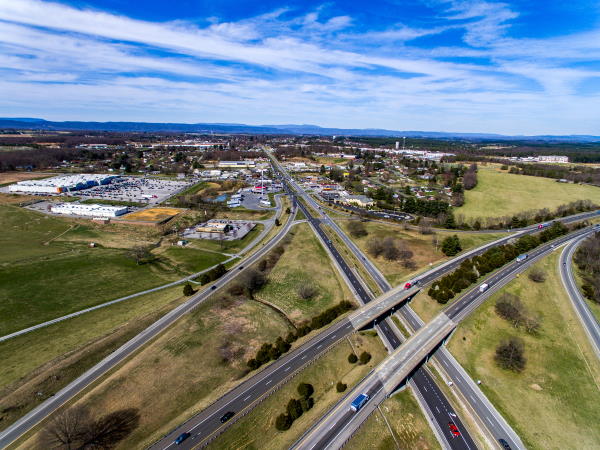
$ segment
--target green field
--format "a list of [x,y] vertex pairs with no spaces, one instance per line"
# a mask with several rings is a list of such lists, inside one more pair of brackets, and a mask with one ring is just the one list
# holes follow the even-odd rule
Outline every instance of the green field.
[[[85,308],[166,283],[211,266],[225,259],[223,255],[192,249],[169,248],[166,252],[157,251],[156,257],[152,262],[138,265],[128,254],[132,247],[156,242],[159,238],[154,230],[129,228],[113,225],[99,225],[80,220],[76,221],[49,216],[12,206],[0,205],[0,227],[3,231],[0,241],[3,251],[0,256],[0,296],[4,301],[0,303],[0,336],[33,325]],[[88,242],[95,242],[98,247],[90,248]]]
[[[332,265],[327,254],[318,241],[308,224],[295,225],[291,232],[293,236],[285,251],[268,276],[268,283],[256,296],[257,298],[274,304],[281,308],[296,323],[314,316],[344,299],[349,300],[349,295],[344,284],[339,278],[335,269]],[[305,284],[311,284],[317,289],[318,293],[314,298],[305,300],[298,295],[298,288]]]
[[410,389],[406,389],[385,400],[377,410],[372,414],[358,431],[343,448],[350,450],[357,450],[370,449],[377,450],[398,449],[415,449],[423,450],[440,448],[439,444]]
[[29,333],[0,343],[0,359],[2,366],[0,373],[0,429],[4,428],[64,386],[161,316],[184,300],[181,285],[103,308]]
[[545,208],[554,209],[560,205],[579,200],[589,200],[600,205],[600,188],[594,186],[559,183],[552,179],[546,178],[511,174],[500,170],[498,165],[484,166],[479,165],[478,184],[474,189],[465,192],[465,205],[455,209],[455,213],[462,215],[468,220],[479,218],[510,216],[520,212]]
[[[528,448],[537,449],[600,448],[600,429],[597,425],[600,414],[600,364],[592,351],[586,336],[574,312],[557,272],[558,251],[535,265],[547,273],[547,280],[543,283],[534,283],[528,279],[527,272],[494,295],[459,326],[449,344],[449,349],[471,376],[482,381],[481,388],[521,437]],[[496,314],[494,309],[495,301],[503,291],[518,295],[530,313],[541,316],[541,329],[537,335],[528,334],[522,328],[516,328]],[[516,336],[524,340],[526,366],[521,374],[500,369],[493,360],[495,349],[498,343],[509,336]]]
[[[387,353],[378,336],[367,333],[362,333],[351,335],[348,340],[344,340],[320,358],[297,374],[293,379],[267,398],[246,416],[230,427],[227,431],[212,442],[208,448],[217,449],[239,449],[254,450],[270,449],[275,450],[289,448],[294,441],[345,394],[336,392],[335,385],[339,380],[348,385],[348,389],[359,382]],[[290,398],[298,398],[297,387],[300,382],[306,382],[312,384],[315,390],[314,396],[315,406],[294,422],[289,430],[282,432],[277,430],[274,425],[276,417],[283,412]],[[367,351],[372,354],[372,359],[367,365],[351,364],[346,360],[351,351],[358,352]]]

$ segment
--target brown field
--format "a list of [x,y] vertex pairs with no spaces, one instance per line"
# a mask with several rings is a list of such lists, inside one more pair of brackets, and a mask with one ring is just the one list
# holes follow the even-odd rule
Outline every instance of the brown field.
[[0,185],[10,183],[14,183],[20,181],[41,178],[52,176],[57,174],[52,173],[32,172],[0,172]]
[[159,223],[167,220],[179,214],[186,210],[178,208],[162,207],[155,208],[151,208],[138,211],[123,216],[123,220],[132,221],[151,222],[155,222]]

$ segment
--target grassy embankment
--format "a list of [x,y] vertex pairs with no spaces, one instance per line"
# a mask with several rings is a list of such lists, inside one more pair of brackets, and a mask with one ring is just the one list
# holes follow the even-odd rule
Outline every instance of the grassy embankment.
[[[376,222],[362,222],[369,235],[357,238],[352,237],[348,230],[348,220],[337,220],[338,224],[342,227],[347,234],[365,254],[370,255],[367,251],[367,244],[370,238],[379,238],[392,237],[401,241],[414,253],[413,259],[418,269],[413,270],[404,268],[401,261],[389,261],[381,256],[375,258],[369,256],[371,260],[391,284],[395,285],[410,278],[416,274],[425,270],[431,265],[443,262],[448,259],[440,250],[441,242],[444,238],[453,233],[438,232],[434,235],[424,235],[414,230],[405,230],[401,226]],[[459,237],[464,252],[468,250],[499,238],[500,234],[459,233]],[[434,237],[438,239],[440,243],[436,246],[433,242]]]
[[[547,281],[538,284],[530,281],[525,273],[491,298],[459,326],[449,345],[451,351],[473,379],[481,379],[483,391],[520,435],[527,447],[532,449],[585,448],[598,448],[600,444],[600,429],[597,425],[597,419],[600,414],[600,364],[595,357],[563,287],[557,269],[558,251],[535,265],[547,274]],[[531,314],[538,314],[541,318],[541,328],[538,335],[529,335],[521,328],[516,328],[496,314],[494,309],[495,301],[504,291],[518,296]],[[494,351],[499,342],[511,336],[516,336],[524,340],[526,366],[521,374],[501,369],[494,363]]]
[[543,208],[553,209],[563,204],[578,200],[589,200],[600,205],[600,188],[594,186],[559,183],[552,179],[546,178],[511,174],[500,170],[498,165],[480,166],[478,172],[478,184],[474,189],[465,191],[465,204],[461,207],[455,209],[455,214],[461,214],[467,219],[506,216],[511,216],[516,213]]
[[[141,427],[124,444],[124,448],[141,442],[148,443],[196,411],[203,408],[241,380],[246,372],[246,361],[253,356],[260,345],[288,332],[291,326],[285,319],[271,308],[255,301],[233,300],[221,300],[217,298],[208,301],[172,328],[92,390],[82,401],[100,414],[114,410],[125,404],[139,408],[142,415]],[[300,277],[317,279],[324,291],[312,301],[298,300],[299,305],[295,307],[291,296],[285,298],[284,306],[289,307],[291,315],[298,314],[299,319],[326,308],[337,298],[325,289],[336,289],[322,279],[324,272],[335,276],[324,253],[318,250],[311,255],[316,262],[311,267],[301,266],[306,270]],[[316,246],[308,229],[298,232],[271,273],[276,275],[271,288],[268,284],[265,290],[286,285],[297,276],[293,263],[306,246]],[[274,303],[281,301],[267,292],[266,298]],[[203,370],[198,371],[199,360]]]
[[375,449],[379,450],[390,449],[412,449],[416,450],[439,449],[439,444],[411,391],[406,389],[385,400],[381,405],[367,420],[359,430],[344,447],[349,450]]
[[[336,384],[339,380],[348,385],[349,390],[356,384],[379,362],[388,354],[376,334],[367,332],[352,335],[348,340],[343,340],[323,356],[301,371],[281,388],[265,400],[246,416],[241,419],[209,445],[209,448],[220,449],[274,449],[288,448],[313,422],[319,418],[345,394],[336,392]],[[296,388],[301,381],[312,384],[315,390],[313,397],[315,401],[314,407],[294,422],[289,430],[282,432],[277,430],[274,424],[278,415],[284,412],[290,398],[300,398]],[[372,354],[372,360],[367,365],[350,364],[346,358],[353,351],[359,354],[364,350]]]
[[[137,264],[128,254],[130,249],[138,245],[152,245],[160,240],[156,230],[146,228],[142,229],[111,224],[103,225],[83,220],[63,219],[7,205],[0,205],[0,227],[4,230],[0,237],[0,245],[4,250],[0,256],[0,297],[7,299],[0,304],[0,334],[2,335],[91,306],[166,283],[224,260],[226,256],[194,249],[169,249],[165,252],[157,252],[151,263]],[[88,247],[89,242],[97,243],[96,249]]]
[[[268,284],[255,296],[259,299],[270,302],[281,308],[292,321],[297,322],[310,318],[345,299],[350,299],[351,295],[335,269],[330,263],[326,252],[318,241],[308,224],[295,225],[290,233],[292,237],[291,242],[286,246],[286,250],[268,276]],[[310,284],[316,288],[317,293],[312,299],[302,299],[298,293],[298,289],[305,284]]]

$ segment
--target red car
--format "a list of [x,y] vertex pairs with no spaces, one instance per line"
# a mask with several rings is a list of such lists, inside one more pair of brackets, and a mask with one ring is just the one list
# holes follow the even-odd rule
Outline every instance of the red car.
[[412,284],[409,282],[407,282],[404,287],[404,289],[407,289],[411,288]]
[[458,429],[454,423],[453,422],[449,422],[448,425],[453,436],[455,437],[460,436],[460,433]]

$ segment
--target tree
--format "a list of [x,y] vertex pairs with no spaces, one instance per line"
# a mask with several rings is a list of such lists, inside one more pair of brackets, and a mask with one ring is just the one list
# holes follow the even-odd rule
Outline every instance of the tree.
[[441,248],[443,253],[447,256],[453,256],[459,253],[462,249],[460,241],[457,235],[452,235],[454,236],[449,236],[445,238],[442,242]]
[[275,221],[275,226],[280,226],[281,224],[278,218],[276,218]]
[[358,238],[363,237],[368,235],[368,233],[363,223],[357,220],[352,220],[354,221],[349,221],[347,228],[352,237]]
[[456,224],[454,216],[452,212],[450,211],[449,211],[444,222],[444,227],[448,229],[452,229],[456,228]]
[[348,355],[348,362],[352,364],[356,363],[358,360],[358,358],[356,354],[352,353]]
[[367,252],[375,258],[381,255],[385,249],[384,243],[383,239],[376,237],[371,237],[367,242]]
[[533,268],[528,275],[529,279],[535,282],[540,283],[544,282],[546,279],[546,273],[542,270],[538,268]]
[[135,261],[138,266],[150,259],[151,255],[150,248],[143,246],[134,246],[129,252],[129,256]]
[[516,327],[520,325],[524,318],[524,307],[518,296],[511,294],[505,293],[496,301],[495,310],[498,315],[511,323]]
[[297,390],[300,395],[305,398],[311,397],[314,392],[314,388],[311,384],[302,382],[298,385]]
[[291,211],[290,207],[287,207],[285,212],[287,213],[285,214],[290,214],[291,212]]
[[183,293],[186,296],[190,296],[194,294],[195,291],[194,290],[192,286],[188,283],[184,284]]
[[74,407],[62,411],[53,417],[46,426],[41,434],[42,448],[51,448],[70,449],[79,448],[84,440],[84,436],[91,422],[88,410],[82,407]]
[[336,391],[339,392],[344,392],[347,388],[347,384],[343,383],[340,381],[338,381],[336,385]]
[[275,425],[276,429],[280,431],[284,431],[288,430],[291,426],[293,422],[290,416],[287,414],[282,413],[276,418]]
[[371,354],[365,351],[363,351],[360,356],[359,359],[360,363],[364,365],[368,363],[371,359]]
[[500,343],[496,349],[495,358],[496,363],[503,369],[517,372],[521,372],[525,368],[526,362],[524,355],[524,345],[522,340],[516,337],[512,337]]
[[253,268],[250,268],[243,272],[239,278],[239,283],[242,287],[249,298],[253,299],[255,293],[263,287],[266,283],[266,279],[265,275],[261,272]]
[[311,409],[314,405],[314,400],[311,396],[307,398],[303,397],[299,401],[302,408],[303,412],[306,412]]
[[318,291],[316,287],[314,285],[305,283],[305,284],[300,285],[297,290],[298,296],[304,300],[308,300],[313,298],[317,295]]
[[295,399],[291,398],[293,399],[290,399],[287,405],[287,412],[292,422],[298,418],[303,414],[303,411],[302,406],[299,400]]

